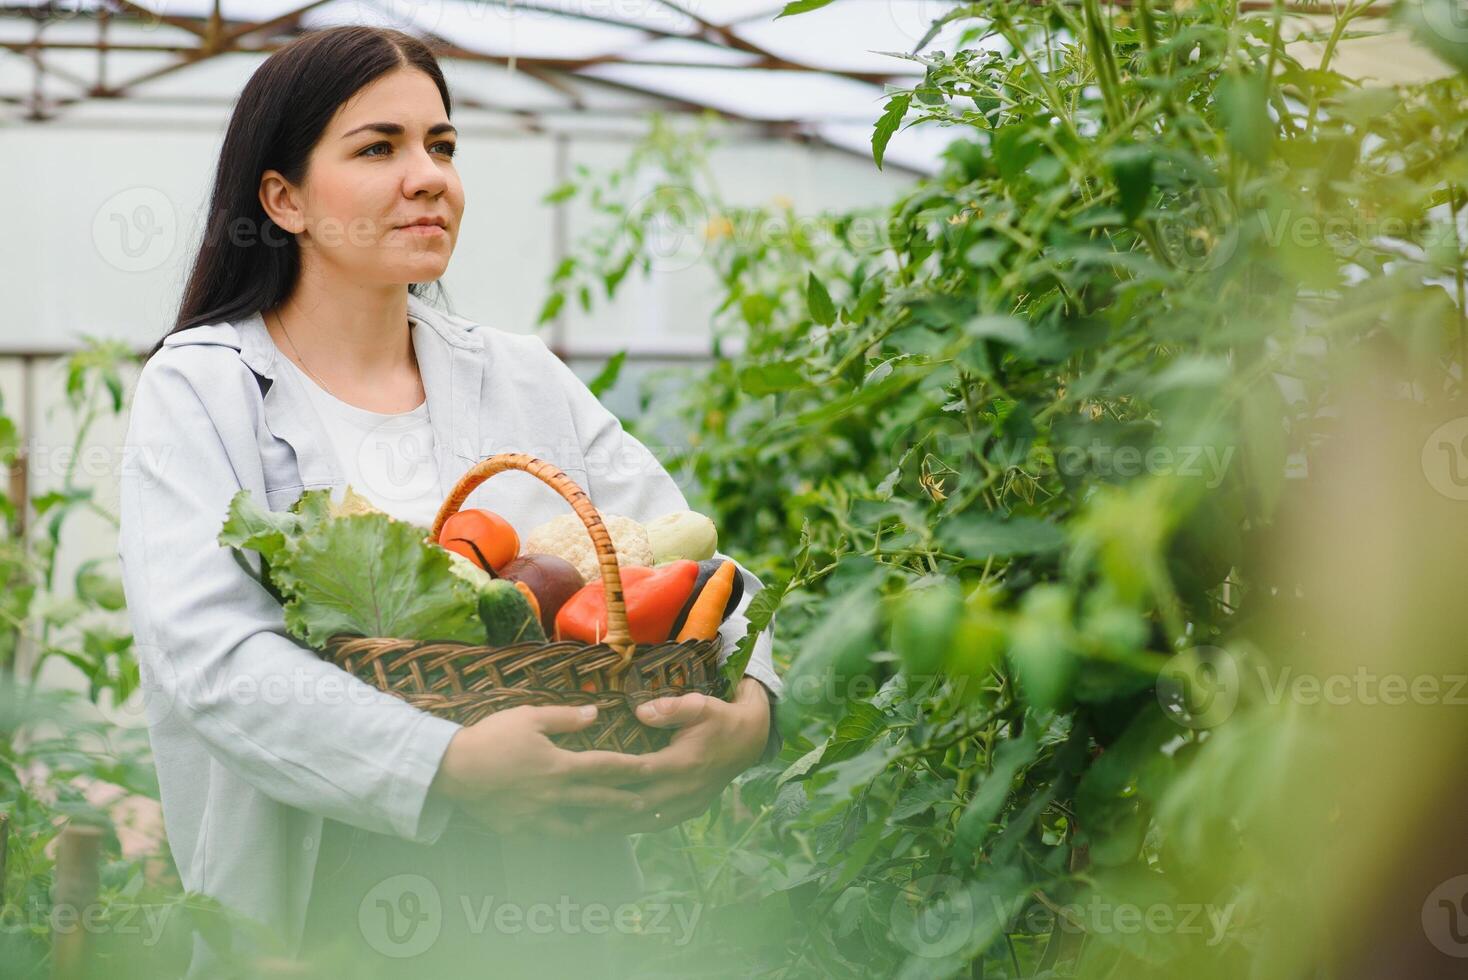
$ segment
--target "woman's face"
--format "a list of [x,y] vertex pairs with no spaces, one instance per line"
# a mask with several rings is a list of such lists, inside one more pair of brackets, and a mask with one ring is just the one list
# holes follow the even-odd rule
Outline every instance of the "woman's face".
[[[458,136],[446,118],[440,93],[430,77],[415,68],[392,71],[362,89],[340,107],[312,151],[302,186],[290,187],[274,169],[262,176],[260,195],[266,211],[277,224],[298,236],[304,264],[315,266],[314,272],[374,287],[436,280],[445,272],[456,241],[464,204],[462,185],[452,159]],[[442,219],[443,228],[410,228],[411,223],[423,218]]]

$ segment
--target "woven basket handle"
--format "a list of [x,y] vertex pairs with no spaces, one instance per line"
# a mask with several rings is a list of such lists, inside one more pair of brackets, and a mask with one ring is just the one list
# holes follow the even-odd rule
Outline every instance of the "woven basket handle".
[[616,553],[609,532],[586,492],[557,467],[547,462],[524,453],[503,453],[490,456],[475,464],[459,480],[440,508],[431,529],[431,540],[438,541],[443,526],[448,519],[459,511],[468,495],[482,483],[499,472],[512,469],[524,471],[536,477],[561,494],[582,520],[591,537],[598,558],[607,606],[608,628],[603,642],[619,654],[621,662],[612,668],[613,674],[621,674],[630,664],[636,649],[630,634]]

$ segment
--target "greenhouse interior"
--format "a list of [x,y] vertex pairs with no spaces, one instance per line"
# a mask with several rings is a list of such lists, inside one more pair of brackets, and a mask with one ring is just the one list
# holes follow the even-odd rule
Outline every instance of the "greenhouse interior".
[[[1456,772],[1468,687],[1454,617],[1468,556],[1468,7],[1452,0],[0,0],[0,170],[11,193],[0,311],[0,977],[652,976],[1345,979],[1461,976],[1468,953],[1468,786]],[[370,119],[368,105],[426,127],[422,154],[340,157],[326,134]],[[366,205],[440,223],[333,248],[320,223]],[[269,703],[240,690],[290,673],[371,701],[322,707],[322,688]],[[414,498],[372,489],[426,435]]]

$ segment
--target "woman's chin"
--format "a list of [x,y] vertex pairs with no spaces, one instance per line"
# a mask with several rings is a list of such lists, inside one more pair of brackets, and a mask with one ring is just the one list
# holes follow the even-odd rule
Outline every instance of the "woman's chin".
[[395,262],[384,268],[374,279],[378,282],[393,282],[405,284],[433,281],[441,277],[447,269],[447,255],[417,261]]

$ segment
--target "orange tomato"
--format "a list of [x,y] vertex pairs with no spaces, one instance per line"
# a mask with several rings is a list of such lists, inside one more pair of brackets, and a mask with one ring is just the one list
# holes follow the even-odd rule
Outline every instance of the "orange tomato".
[[446,520],[441,530],[438,543],[443,547],[470,559],[483,568],[496,573],[516,558],[520,547],[518,535],[508,521],[493,512],[480,509],[466,509],[458,512]]

